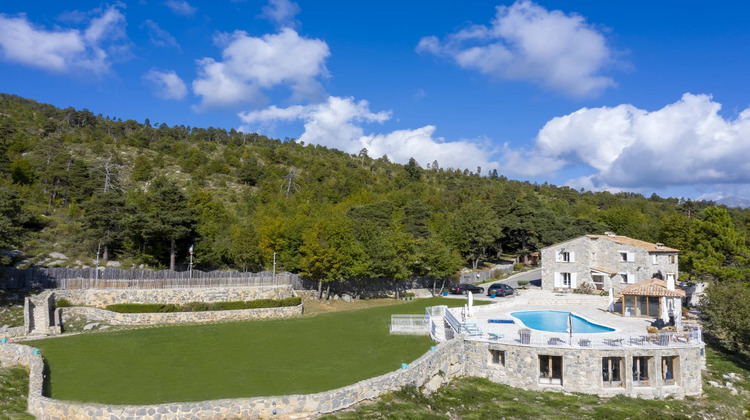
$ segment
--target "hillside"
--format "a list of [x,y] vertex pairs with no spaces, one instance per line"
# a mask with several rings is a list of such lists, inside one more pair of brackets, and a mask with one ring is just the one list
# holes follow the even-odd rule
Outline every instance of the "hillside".
[[[195,267],[202,269],[232,268],[253,270],[271,266],[276,252],[278,266],[322,281],[349,278],[385,277],[402,280],[415,275],[449,276],[462,265],[477,266],[502,254],[523,254],[577,235],[609,231],[682,249],[689,248],[686,228],[712,203],[627,193],[581,192],[565,187],[508,180],[495,170],[488,174],[444,168],[437,162],[393,164],[385,157],[370,157],[364,149],[357,156],[315,145],[222,129],[174,126],[96,115],[88,110],[62,109],[11,95],[0,95],[0,188],[3,237],[0,250],[20,249],[24,255],[12,261],[6,252],[2,264],[49,262],[48,253],[59,252],[69,258],[55,263],[69,266],[90,264],[99,249],[103,260],[116,260],[127,267],[134,264],[162,267],[185,265],[189,245],[195,245]],[[742,235],[747,231],[748,210],[729,209],[733,222]]]

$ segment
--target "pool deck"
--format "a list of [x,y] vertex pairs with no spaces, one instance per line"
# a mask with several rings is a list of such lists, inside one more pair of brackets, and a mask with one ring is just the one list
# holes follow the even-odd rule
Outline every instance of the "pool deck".
[[[646,328],[655,320],[651,318],[625,317],[619,314],[608,312],[609,297],[573,294],[563,294],[541,290],[520,290],[516,296],[512,296],[492,299],[495,303],[488,305],[473,306],[472,316],[465,316],[463,308],[454,308],[449,311],[462,323],[476,324],[482,334],[467,335],[466,339],[473,340],[520,343],[519,330],[528,328],[510,314],[513,312],[547,310],[572,312],[593,323],[616,329],[612,332],[596,333],[577,333],[573,331],[572,337],[566,332],[561,333],[547,332],[531,329],[531,345],[555,343],[561,340],[567,345],[572,346],[598,347],[625,346],[649,347],[657,345],[691,346],[690,340],[681,334],[675,334],[668,344],[657,340],[654,334],[648,334]],[[489,323],[490,319],[515,320],[514,324],[496,323]],[[701,340],[693,336],[692,345],[698,344]],[[504,336],[499,339],[491,337],[490,333]]]

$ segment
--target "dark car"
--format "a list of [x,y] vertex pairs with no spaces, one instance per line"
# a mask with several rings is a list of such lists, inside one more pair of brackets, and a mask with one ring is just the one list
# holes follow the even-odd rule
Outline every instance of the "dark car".
[[467,292],[478,293],[480,294],[484,292],[485,288],[472,284],[462,283],[452,287],[449,289],[452,294],[463,294]]
[[487,291],[487,295],[490,296],[493,292],[499,296],[505,296],[510,295],[514,293],[514,288],[506,284],[502,283],[495,283],[490,286]]

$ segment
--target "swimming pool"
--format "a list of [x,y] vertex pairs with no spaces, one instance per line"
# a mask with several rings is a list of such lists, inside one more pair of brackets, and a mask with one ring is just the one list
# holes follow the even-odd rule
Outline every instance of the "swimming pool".
[[510,314],[517,318],[526,326],[532,329],[549,332],[568,333],[568,315],[571,315],[573,333],[603,333],[615,331],[615,329],[590,322],[576,315],[569,312],[545,310],[547,311],[535,311],[515,312]]

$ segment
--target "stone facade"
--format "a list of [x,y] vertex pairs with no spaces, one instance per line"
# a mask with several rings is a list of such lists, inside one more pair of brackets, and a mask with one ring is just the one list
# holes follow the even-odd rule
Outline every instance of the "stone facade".
[[[620,395],[648,398],[682,397],[701,394],[702,346],[681,348],[647,349],[637,349],[621,348],[611,350],[595,349],[568,349],[560,347],[539,347],[477,341],[466,341],[464,353],[466,358],[464,371],[467,376],[486,377],[492,381],[526,389],[541,391],[551,390],[595,394],[605,397]],[[540,356],[561,356],[562,366],[561,384],[540,383],[540,360]],[[622,359],[621,374],[622,379],[619,386],[609,387],[605,385],[602,376],[602,359],[606,357],[618,357]],[[635,386],[633,379],[633,357],[647,357],[650,377],[649,386]],[[663,380],[662,357],[676,357],[675,361],[674,384],[668,384]],[[502,363],[493,363],[491,350],[503,352]]]
[[84,316],[89,320],[100,321],[112,325],[155,325],[178,324],[209,323],[217,322],[280,318],[299,316],[303,314],[303,304],[295,306],[284,307],[213,311],[157,313],[119,313],[93,307],[75,307],[59,308],[63,320],[75,314]]
[[140,304],[168,303],[181,304],[192,302],[208,302],[247,301],[261,299],[281,299],[294,296],[294,291],[290,285],[280,285],[276,286],[236,287],[201,288],[151,289],[113,289],[55,290],[57,299],[64,298],[69,300],[72,305],[82,306],[103,307],[113,304],[131,303]]
[[435,351],[429,351],[406,368],[398,370],[345,387],[315,394],[215,400],[199,402],[171,403],[141,406],[82,403],[56,400],[42,396],[43,374],[43,361],[41,355],[34,355],[31,347],[14,344],[0,344],[0,365],[20,364],[30,368],[29,412],[40,419],[161,419],[214,419],[239,418],[285,418],[327,414],[347,408],[364,401],[377,398],[384,393],[394,391],[410,384],[430,390],[435,390],[455,377],[463,374],[463,340],[453,340],[436,346]]
[[[577,238],[542,249],[542,289],[570,288],[574,289],[587,282],[595,285],[595,281],[601,280],[599,287],[612,295],[616,295],[629,284],[636,283],[656,277],[666,280],[671,273],[676,280],[678,276],[678,260],[677,251],[659,250],[654,243],[652,251],[633,245],[630,238],[614,236],[613,237],[589,235]],[[562,285],[559,273],[571,273],[571,285]],[[569,261],[565,261],[559,256],[563,253],[568,253]],[[621,253],[625,253],[625,259]]]

